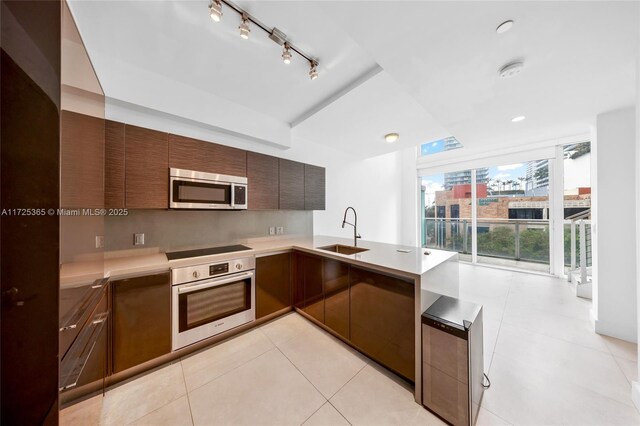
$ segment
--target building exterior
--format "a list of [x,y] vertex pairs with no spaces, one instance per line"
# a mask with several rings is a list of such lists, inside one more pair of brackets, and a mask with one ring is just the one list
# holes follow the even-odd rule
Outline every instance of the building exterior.
[[[451,190],[456,185],[471,184],[471,170],[465,170],[467,171],[462,171],[447,173],[444,174],[444,184],[445,190]],[[481,168],[476,170],[476,179],[478,184],[488,184],[489,172],[488,168]],[[449,137],[444,139],[444,151],[460,148],[463,145],[454,137]]]
[[541,191],[535,191],[540,188],[548,188],[549,184],[548,167],[548,159],[539,160],[528,162],[526,166],[526,191],[539,193]]

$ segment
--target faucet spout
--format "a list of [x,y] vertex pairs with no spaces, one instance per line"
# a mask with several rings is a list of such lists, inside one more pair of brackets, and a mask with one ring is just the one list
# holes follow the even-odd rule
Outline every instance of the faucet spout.
[[[348,206],[345,210],[342,223],[342,228],[344,228],[345,224],[347,224],[353,226],[354,230],[354,246],[357,246],[357,239],[361,238],[360,234],[357,231],[357,215],[356,210],[352,207]],[[354,218],[354,222],[352,223],[346,221],[347,215],[347,214],[349,210],[353,211]]]

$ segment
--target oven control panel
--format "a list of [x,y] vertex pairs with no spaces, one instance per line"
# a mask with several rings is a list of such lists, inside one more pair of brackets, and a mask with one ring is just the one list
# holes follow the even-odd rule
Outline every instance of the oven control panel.
[[255,269],[255,257],[251,256],[210,264],[210,263],[185,267],[175,268],[171,269],[172,285],[175,285],[216,277],[247,271]]

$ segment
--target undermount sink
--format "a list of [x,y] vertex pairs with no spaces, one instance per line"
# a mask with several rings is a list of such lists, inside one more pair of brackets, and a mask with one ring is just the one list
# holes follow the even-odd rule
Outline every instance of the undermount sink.
[[347,255],[355,254],[362,252],[370,250],[366,248],[361,248],[353,246],[342,245],[340,244],[331,245],[322,247],[318,247],[318,249],[334,252]]

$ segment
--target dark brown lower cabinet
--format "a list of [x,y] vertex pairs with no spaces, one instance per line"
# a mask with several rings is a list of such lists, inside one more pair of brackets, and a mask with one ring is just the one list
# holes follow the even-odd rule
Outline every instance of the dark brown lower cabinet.
[[302,310],[306,313],[314,318],[319,322],[324,323],[325,318],[323,282],[323,258],[321,257],[303,254],[297,259],[302,265],[302,269],[298,273],[298,277],[302,282],[301,284],[303,292]]
[[113,373],[119,372],[171,352],[171,286],[168,272],[119,280],[112,282],[113,300]]
[[346,339],[350,339],[350,331],[349,272],[349,265],[345,263],[330,259],[324,258],[323,263],[324,308],[324,321],[325,325]]
[[282,253],[273,255],[256,258],[255,285],[256,283],[256,320],[291,306],[291,253]]
[[350,339],[351,343],[375,360],[410,380],[414,381],[415,344],[414,291],[414,285],[413,281],[393,277],[351,266],[350,271]]

